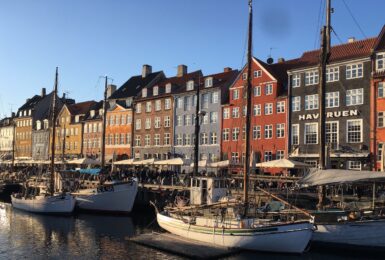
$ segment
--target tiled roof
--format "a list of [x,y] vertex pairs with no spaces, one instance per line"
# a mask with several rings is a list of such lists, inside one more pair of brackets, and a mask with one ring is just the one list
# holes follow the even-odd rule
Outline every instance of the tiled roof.
[[70,111],[71,115],[84,115],[89,111],[91,107],[97,103],[98,102],[92,101],[85,101],[87,102],[83,102],[70,105],[67,105],[68,110]]
[[161,71],[157,72],[151,73],[144,78],[140,75],[134,76],[132,77],[127,81],[108,98],[110,99],[114,99],[125,98],[129,97],[136,96],[141,89],[146,86],[151,82],[158,76],[163,75],[163,71]]
[[22,110],[35,108],[33,107],[43,98],[39,95],[34,95],[33,97],[27,100],[25,104],[22,105],[19,109],[19,111]]

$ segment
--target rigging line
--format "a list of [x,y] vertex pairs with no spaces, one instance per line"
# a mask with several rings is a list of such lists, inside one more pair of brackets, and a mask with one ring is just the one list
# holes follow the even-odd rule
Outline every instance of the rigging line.
[[320,3],[318,15],[316,27],[316,29],[314,44],[314,48],[318,47],[317,46],[318,41],[319,43],[319,30],[321,22],[321,16],[322,12],[323,0],[321,0]]
[[340,43],[341,44],[343,44],[343,42],[339,36],[334,29],[333,27],[332,30],[331,30],[336,37]]
[[347,4],[345,0],[342,0],[342,2],[343,2],[345,6],[352,18],[358,28],[363,36],[366,38],[368,38],[359,24],[357,20]]

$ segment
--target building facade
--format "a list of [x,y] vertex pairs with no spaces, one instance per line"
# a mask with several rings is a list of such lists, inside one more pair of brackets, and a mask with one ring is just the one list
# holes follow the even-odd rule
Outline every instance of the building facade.
[[83,119],[83,140],[82,153],[84,157],[96,159],[100,157],[101,153],[102,135],[102,127],[103,121],[102,123],[103,111],[103,102],[99,101],[90,107],[90,110],[86,114]]
[[[252,111],[250,141],[253,163],[270,161],[287,157],[287,83],[285,75],[285,64],[281,62],[276,64],[267,64],[257,59],[253,58],[251,67],[252,69],[252,96],[251,107]],[[245,158],[246,118],[247,101],[246,97],[247,75],[247,67],[244,67],[234,83],[230,88],[230,93],[229,102],[222,107],[222,160],[230,160],[230,172],[239,172],[243,171],[243,163]]]
[[1,120],[0,121],[0,161],[3,160],[8,160],[12,158],[13,154],[13,148],[14,136],[15,126],[12,117],[8,117]]

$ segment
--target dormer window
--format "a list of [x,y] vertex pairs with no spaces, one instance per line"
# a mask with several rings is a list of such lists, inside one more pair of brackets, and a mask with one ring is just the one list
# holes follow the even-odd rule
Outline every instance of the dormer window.
[[32,111],[30,108],[28,114],[30,116]]
[[76,115],[75,118],[75,123],[78,123],[79,121],[80,116],[78,115]]
[[27,114],[27,111],[25,109],[24,111],[24,116],[28,115]]
[[154,86],[153,89],[153,96],[157,96],[159,94],[159,90],[158,86]]
[[191,80],[187,82],[186,89],[187,91],[195,89],[194,88],[194,82],[195,81]]
[[262,70],[258,70],[253,72],[254,76],[254,78],[257,78],[262,76]]
[[91,110],[90,112],[90,116],[92,119],[95,115],[95,110]]
[[384,70],[385,68],[385,53],[383,52],[384,53],[380,53],[376,54],[376,70]]
[[48,129],[49,127],[49,123],[47,119],[45,119],[44,122],[44,129]]
[[99,114],[101,117],[104,113],[103,114],[103,109],[99,109]]
[[41,121],[36,121],[36,130],[40,130],[41,128]]
[[145,97],[147,97],[147,88],[143,88],[142,91],[142,95],[143,99]]
[[165,92],[167,93],[171,93],[171,83],[169,83],[165,85],[167,86],[166,87]]
[[213,78],[211,77],[207,78],[205,80],[205,87],[207,88],[208,87],[212,87],[213,85]]

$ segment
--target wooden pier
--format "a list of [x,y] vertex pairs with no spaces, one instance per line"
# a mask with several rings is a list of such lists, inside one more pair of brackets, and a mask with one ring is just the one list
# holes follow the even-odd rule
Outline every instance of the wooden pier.
[[145,246],[184,257],[196,259],[214,259],[225,257],[240,252],[240,249],[234,249],[212,245],[208,245],[205,243],[180,237],[169,233],[148,233],[146,234],[142,234],[130,239],[130,241]]

